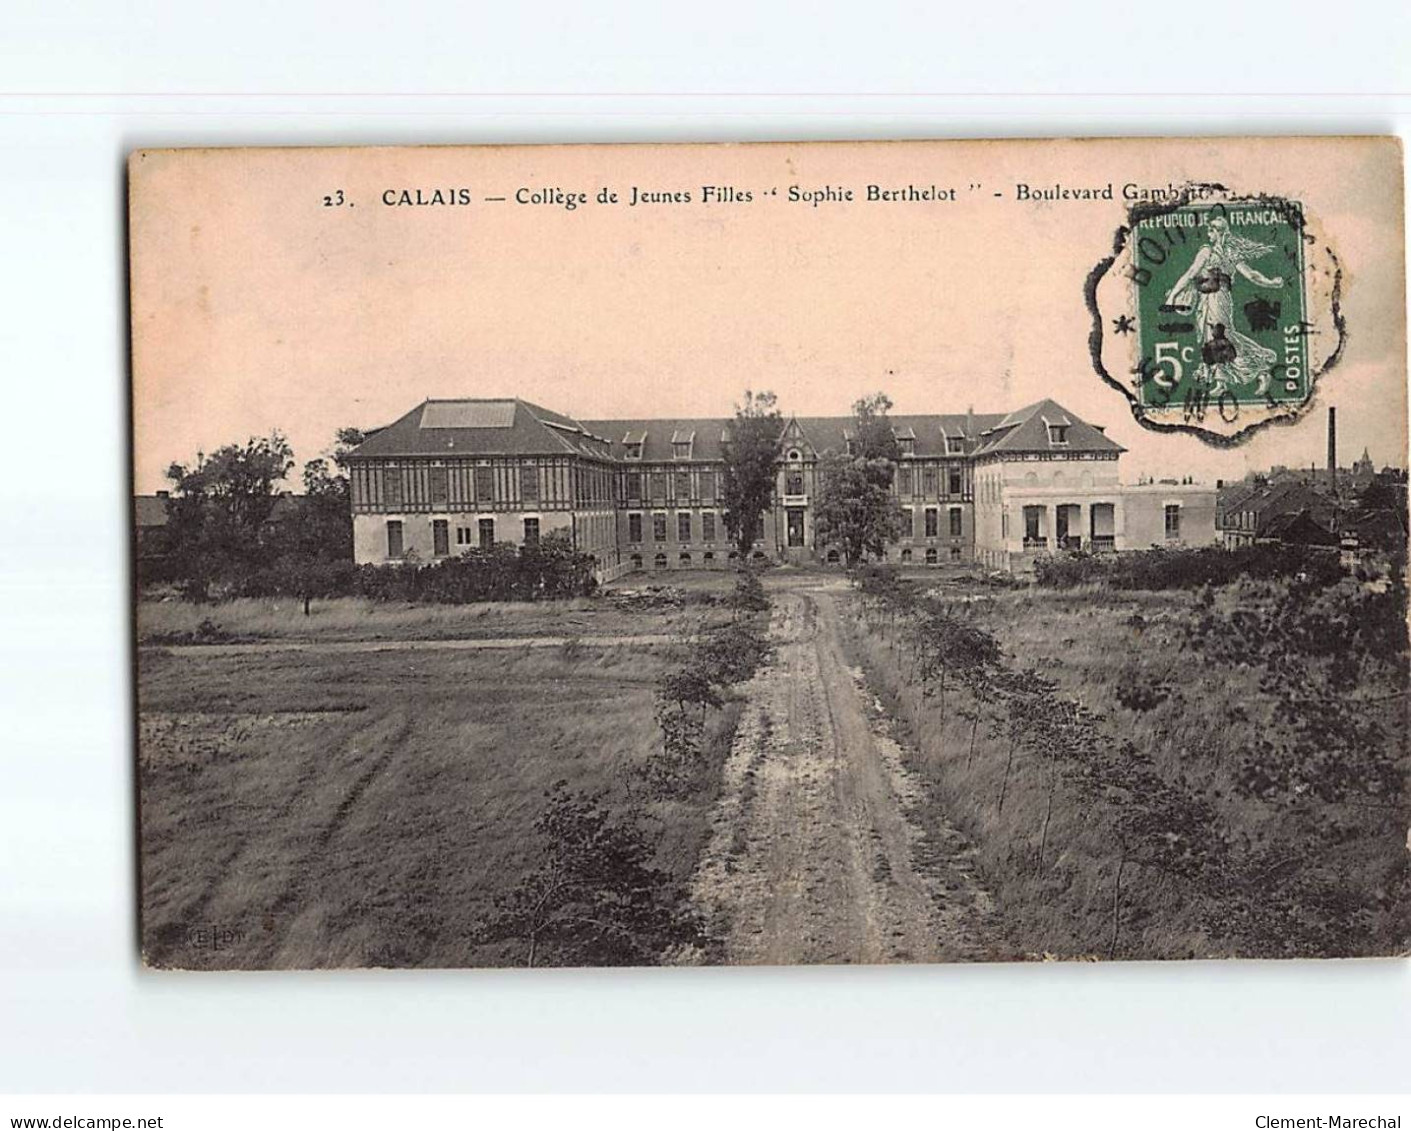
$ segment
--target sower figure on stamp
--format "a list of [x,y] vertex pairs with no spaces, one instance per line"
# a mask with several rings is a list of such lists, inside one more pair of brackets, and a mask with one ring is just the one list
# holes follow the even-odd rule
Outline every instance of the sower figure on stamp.
[[1196,370],[1196,379],[1217,396],[1231,386],[1241,387],[1257,381],[1256,393],[1266,394],[1272,379],[1272,369],[1278,354],[1236,330],[1233,321],[1232,277],[1237,274],[1258,286],[1276,289],[1283,286],[1282,276],[1267,277],[1249,265],[1249,261],[1271,253],[1275,248],[1231,233],[1226,218],[1217,215],[1208,221],[1206,243],[1201,246],[1192,262],[1165,297],[1165,307],[1194,312],[1203,360]]

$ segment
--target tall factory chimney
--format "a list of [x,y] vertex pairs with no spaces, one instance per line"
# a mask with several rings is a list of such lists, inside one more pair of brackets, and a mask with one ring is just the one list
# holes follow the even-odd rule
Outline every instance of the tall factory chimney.
[[1327,453],[1327,463],[1330,489],[1337,490],[1337,457],[1336,434],[1336,411],[1335,407],[1330,406],[1328,412]]

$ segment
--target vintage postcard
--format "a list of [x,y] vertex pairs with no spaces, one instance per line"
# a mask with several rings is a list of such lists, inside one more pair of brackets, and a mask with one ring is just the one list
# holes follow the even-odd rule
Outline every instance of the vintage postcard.
[[491,967],[1387,956],[1411,950],[1407,711],[1407,401],[1403,154],[1395,138],[1330,137],[717,145],[149,150],[129,157],[135,575],[142,956],[159,968]]

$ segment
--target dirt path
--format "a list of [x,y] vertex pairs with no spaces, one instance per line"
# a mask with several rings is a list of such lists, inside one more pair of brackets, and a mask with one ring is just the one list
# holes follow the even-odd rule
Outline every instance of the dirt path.
[[929,962],[983,957],[995,949],[992,902],[976,875],[971,850],[958,832],[943,828],[924,833],[912,811],[923,801],[918,780],[906,767],[860,674],[846,659],[836,586],[818,582],[807,588],[775,590],[770,632],[777,646],[776,660],[747,686],[748,700],[725,771],[725,788],[713,819],[713,836],[694,880],[693,895],[725,942],[727,962],[763,964]]

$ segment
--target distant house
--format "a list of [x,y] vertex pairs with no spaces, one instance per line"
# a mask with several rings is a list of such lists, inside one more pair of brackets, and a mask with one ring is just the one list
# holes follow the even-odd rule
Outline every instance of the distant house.
[[[1217,510],[1217,519],[1223,543],[1230,549],[1262,541],[1281,540],[1288,532],[1300,532],[1306,544],[1336,544],[1337,502],[1328,492],[1299,477],[1275,476],[1270,481],[1255,484],[1243,483],[1221,489]],[[1310,525],[1316,527],[1332,541],[1306,542],[1311,536]],[[1306,520],[1290,527],[1289,520],[1300,515]]]
[[152,495],[134,495],[133,505],[136,555],[139,559],[144,558],[159,557],[166,553],[165,527],[168,523],[169,492],[162,491]]

